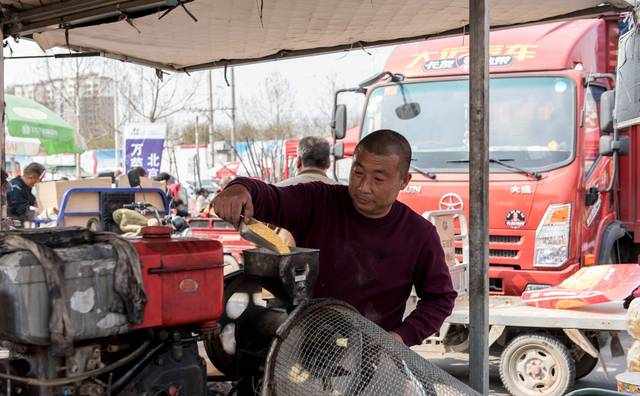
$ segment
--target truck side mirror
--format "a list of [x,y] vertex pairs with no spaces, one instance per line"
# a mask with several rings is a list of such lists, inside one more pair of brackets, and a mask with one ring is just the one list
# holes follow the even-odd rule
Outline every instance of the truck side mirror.
[[614,115],[615,95],[615,91],[611,90],[602,93],[600,100],[600,109],[599,113],[600,129],[602,134],[608,134],[613,132],[613,119]]
[[346,126],[347,118],[346,105],[342,104],[337,104],[334,110],[334,115],[332,124],[333,134],[335,139],[339,140],[344,138],[346,134]]
[[612,135],[604,135],[600,137],[599,146],[599,154],[602,156],[612,156],[616,151],[620,155],[624,155],[628,154],[629,150],[629,138],[625,136],[621,137],[615,141]]
[[334,143],[333,150],[333,155],[335,160],[338,160],[344,158],[344,146],[343,142],[339,141]]

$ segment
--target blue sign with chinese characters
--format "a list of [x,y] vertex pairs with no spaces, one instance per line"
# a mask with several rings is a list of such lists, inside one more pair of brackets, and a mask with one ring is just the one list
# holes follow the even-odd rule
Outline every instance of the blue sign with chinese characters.
[[140,166],[145,169],[150,177],[156,176],[160,171],[162,160],[162,155],[166,133],[166,124],[129,124],[125,129],[124,152],[125,164],[125,168],[127,172],[134,167]]

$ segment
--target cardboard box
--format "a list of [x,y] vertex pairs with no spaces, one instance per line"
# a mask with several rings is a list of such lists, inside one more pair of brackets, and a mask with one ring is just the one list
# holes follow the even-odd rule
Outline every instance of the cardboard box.
[[[61,202],[64,194],[68,189],[75,188],[108,188],[112,187],[110,177],[100,177],[88,179],[72,180],[50,181],[39,183],[36,187],[37,192],[35,193],[40,210],[53,210],[53,208],[60,208]],[[97,201],[93,202],[86,202],[82,196],[87,194],[76,194],[69,203],[67,211],[85,211],[91,208],[98,207]]]
[[[147,177],[140,177],[140,186],[144,188],[161,188],[164,192],[165,188],[164,183],[151,179]],[[122,175],[116,179],[116,187],[121,188],[126,188],[130,187],[129,181],[127,175]]]

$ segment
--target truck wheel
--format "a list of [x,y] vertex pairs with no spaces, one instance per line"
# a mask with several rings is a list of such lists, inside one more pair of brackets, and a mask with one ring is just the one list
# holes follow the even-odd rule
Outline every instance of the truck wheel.
[[500,376],[504,385],[511,394],[519,396],[535,395],[540,396],[557,396],[564,395],[574,383],[575,373],[574,361],[567,347],[556,337],[547,335],[531,334],[525,334],[517,337],[510,341],[502,353],[500,363]]

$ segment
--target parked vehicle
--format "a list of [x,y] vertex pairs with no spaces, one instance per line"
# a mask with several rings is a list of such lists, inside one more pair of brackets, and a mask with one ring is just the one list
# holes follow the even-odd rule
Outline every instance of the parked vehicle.
[[225,263],[224,273],[227,274],[236,271],[241,268],[242,262],[242,253],[244,250],[254,248],[255,246],[241,237],[237,229],[232,225],[216,217],[191,217],[188,221],[191,231],[191,235],[202,238],[216,240],[222,243],[224,250],[224,265]]
[[[630,213],[636,198],[637,163],[599,152],[600,127],[598,111],[603,93],[614,86],[618,45],[618,15],[604,15],[598,18],[559,22],[494,31],[490,37],[490,156],[489,261],[490,291],[496,294],[512,295],[557,284],[583,266],[637,260],[640,234],[635,232],[639,224]],[[419,213],[433,210],[460,209],[467,215],[469,210],[468,127],[468,37],[457,36],[398,46],[389,57],[384,72],[362,83],[359,87],[337,91],[336,98],[349,91],[367,95],[359,136],[384,128],[396,130],[408,139],[413,148],[412,181],[398,198]],[[336,104],[334,120],[337,158],[344,150],[340,142],[346,131],[346,106]],[[456,247],[456,254],[462,254],[461,246]],[[616,190],[616,176],[620,182]]]

